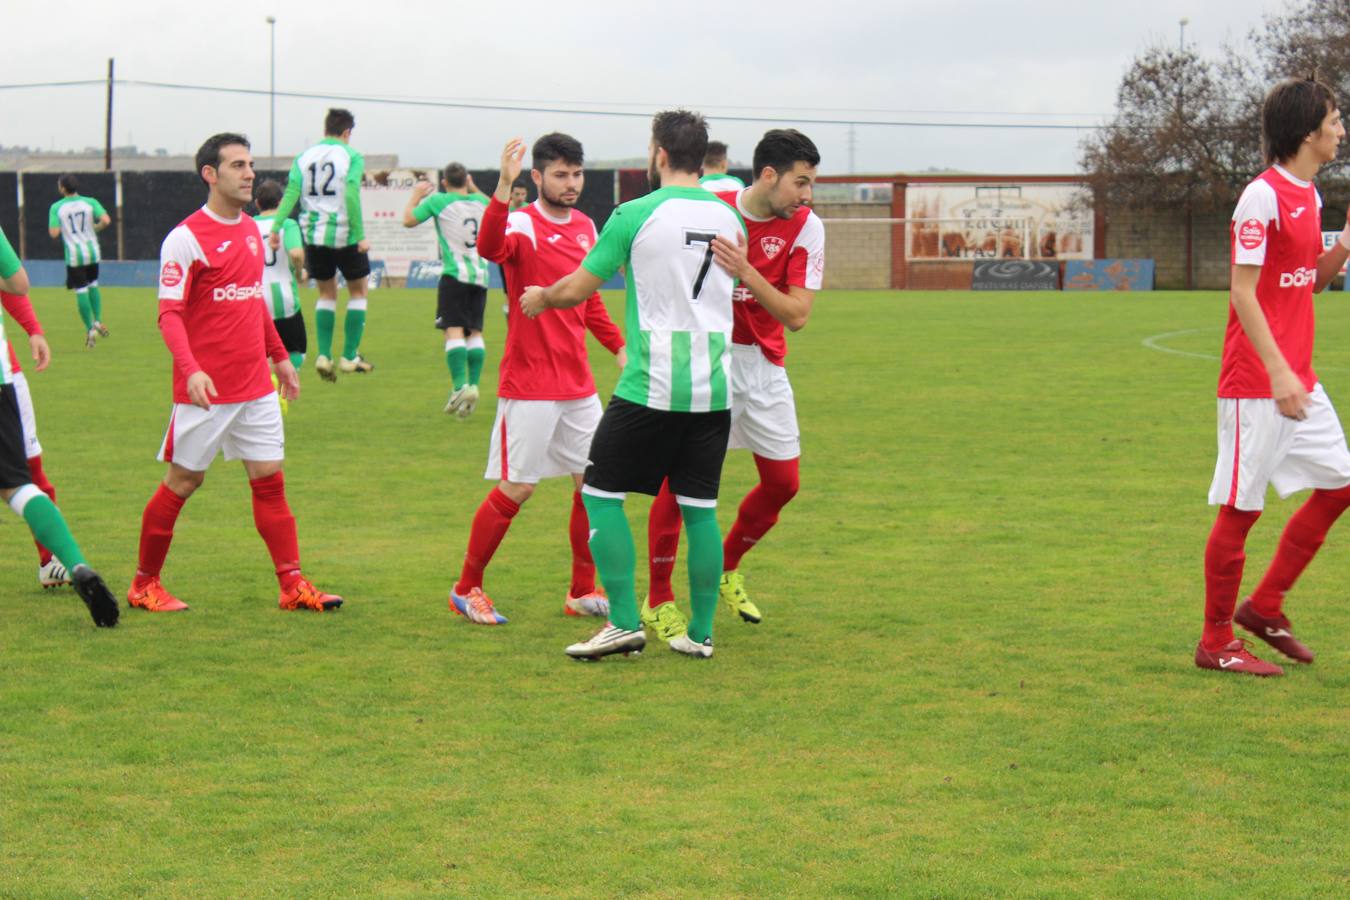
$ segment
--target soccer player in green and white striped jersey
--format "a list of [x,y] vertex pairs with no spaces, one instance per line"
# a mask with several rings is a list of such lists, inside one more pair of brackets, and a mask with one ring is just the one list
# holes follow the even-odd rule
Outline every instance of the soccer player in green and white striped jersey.
[[732,296],[735,280],[712,260],[715,237],[746,244],[746,227],[740,213],[698,185],[698,174],[707,146],[707,123],[700,114],[678,110],[658,113],[653,122],[649,176],[656,191],[617,207],[579,269],[549,287],[528,286],[519,301],[526,316],[579,304],[622,267],[625,271],[627,364],[592,441],[582,492],[591,530],[590,548],[610,602],[611,621],[590,639],[567,647],[568,655],[585,660],[643,649],[645,642],[634,593],[635,550],[623,507],[627,491],[655,494],[669,477],[689,538],[689,565],[692,614],[687,633],[668,642],[671,650],[701,658],[712,657],[712,625],[722,567],[722,545],[716,517],[717,496],[730,427]]
[[109,332],[101,320],[101,294],[98,284],[99,266],[101,254],[97,233],[108,226],[112,220],[97,198],[80,196],[78,179],[73,174],[63,174],[57,182],[61,198],[49,208],[49,235],[63,240],[67,273],[66,282],[67,288],[76,292],[78,310],[86,332],[86,347],[93,348],[98,336],[108,336]]
[[[299,299],[297,278],[304,281],[304,252],[299,226],[294,220],[288,218],[282,222],[282,248],[279,252],[264,244],[263,287],[266,301],[278,333],[297,372],[303,364],[307,349],[307,332]],[[284,191],[278,182],[269,179],[261,182],[254,188],[254,200],[260,214],[254,218],[265,240],[270,233]],[[283,414],[288,408],[288,400],[279,394]]]
[[490,266],[476,251],[481,220],[490,200],[475,187],[465,167],[454,161],[446,166],[441,176],[442,192],[434,193],[431,183],[422,181],[415,186],[403,216],[404,227],[413,228],[430,218],[435,226],[442,263],[435,327],[444,332],[446,361],[452,380],[451,394],[443,410],[464,420],[475,410],[478,399],[480,379],[485,357],[485,346],[482,333]]
[[[332,108],[326,114],[324,140],[294,158],[284,196],[274,218],[269,243],[274,252],[282,249],[281,229],[298,202],[300,208],[299,225],[305,247],[306,268],[318,283],[319,295],[315,311],[318,352],[315,369],[324,380],[336,381],[337,370],[346,373],[368,373],[374,367],[358,353],[366,321],[368,279],[370,268],[359,195],[365,167],[363,156],[349,145],[355,117],[346,109]],[[340,269],[348,287],[342,357],[335,367],[331,356],[336,319],[337,287],[336,275]]]
[[[49,497],[33,483],[24,448],[23,427],[4,330],[4,315],[0,312],[0,499],[26,522],[35,540],[49,549],[69,570],[71,580],[99,628],[117,625],[119,612],[116,600],[99,575],[88,564],[61,513]],[[14,294],[26,294],[29,287],[28,277],[4,232],[0,229],[0,289]]]
[[728,145],[720,141],[710,141],[702,168],[703,173],[699,180],[700,185],[711,192],[718,193],[744,189],[744,181],[735,176],[728,174]]

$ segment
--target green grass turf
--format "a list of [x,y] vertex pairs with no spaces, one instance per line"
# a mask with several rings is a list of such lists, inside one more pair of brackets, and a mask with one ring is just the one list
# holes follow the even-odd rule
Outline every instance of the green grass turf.
[[[26,529],[11,515],[0,530],[0,894],[225,896],[443,893],[457,895],[1218,895],[1344,895],[1350,882],[1349,543],[1343,525],[1292,595],[1289,610],[1319,661],[1265,682],[1194,669],[1202,602],[1201,554],[1212,516],[1204,501],[1214,457],[1214,386],[1226,299],[1218,294],[1050,295],[837,293],[822,295],[789,360],[803,425],[803,491],[742,567],[766,620],[756,628],[717,614],[717,657],[704,664],[653,647],[640,659],[573,664],[561,650],[593,627],[560,614],[567,583],[569,484],[546,482],[517,518],[488,573],[487,587],[512,622],[499,630],[472,626],[448,613],[445,602],[480,498],[503,325],[490,312],[484,405],[467,424],[440,413],[448,385],[429,292],[378,291],[364,347],[378,371],[324,385],[308,367],[288,421],[287,480],[308,574],[349,601],[337,615],[281,614],[240,466],[218,462],[181,519],[164,579],[194,610],[175,617],[129,611],[116,631],[95,631],[74,595],[39,591]],[[86,353],[71,295],[43,289],[34,297],[56,353],[53,369],[32,379],[48,470],[85,552],[121,593],[134,569],[140,513],[162,471],[154,457],[169,410],[169,367],[148,291],[104,290],[110,338]],[[1350,310],[1342,294],[1321,299],[1319,368],[1332,398],[1350,397]],[[1258,577],[1296,500],[1271,502],[1250,543],[1249,577]],[[728,456],[721,520],[725,531],[754,474],[748,454]],[[1190,357],[1145,348],[1143,339],[1177,331],[1161,343]],[[643,548],[645,498],[629,506]],[[603,395],[615,369],[597,350]]]

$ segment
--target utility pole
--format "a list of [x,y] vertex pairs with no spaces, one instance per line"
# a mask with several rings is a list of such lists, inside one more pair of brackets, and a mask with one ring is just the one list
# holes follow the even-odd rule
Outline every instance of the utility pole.
[[848,150],[848,173],[852,174],[856,173],[856,152],[857,144],[856,125],[850,124],[848,132],[847,146]]
[[107,75],[106,110],[105,145],[105,171],[112,171],[112,140],[113,118],[114,70],[114,60],[109,57]]

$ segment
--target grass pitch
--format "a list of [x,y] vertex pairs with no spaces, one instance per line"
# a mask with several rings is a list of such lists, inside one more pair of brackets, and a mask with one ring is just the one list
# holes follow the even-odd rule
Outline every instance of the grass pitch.
[[[789,360],[803,428],[802,492],[741,569],[766,621],[754,628],[718,611],[716,658],[701,664],[652,645],[642,659],[573,664],[561,650],[594,626],[561,615],[568,573],[569,484],[547,481],[520,513],[488,572],[486,588],[512,623],[489,630],[450,616],[445,601],[481,497],[503,323],[490,312],[484,404],[466,424],[441,414],[448,385],[429,292],[377,292],[364,347],[377,372],[324,385],[308,367],[288,421],[287,479],[307,574],[349,600],[337,615],[282,613],[240,465],[218,462],[181,517],[164,580],[194,611],[170,617],[127,611],[118,630],[96,631],[72,592],[41,592],[25,528],[10,513],[0,528],[0,895],[318,896],[340,894],[763,896],[770,895],[1344,895],[1350,887],[1349,539],[1342,525],[1291,596],[1290,612],[1319,661],[1267,682],[1194,670],[1214,443],[1214,389],[1226,299],[1219,294],[1059,295],[837,293],[822,295]],[[120,594],[134,571],[140,513],[163,471],[154,458],[169,411],[169,369],[149,291],[104,290],[110,338],[86,353],[71,294],[41,289],[34,298],[56,354],[52,370],[31,377],[47,469],[84,551]],[[1318,369],[1331,396],[1350,408],[1350,308],[1335,293],[1320,299]],[[1258,577],[1296,500],[1270,503],[1250,542],[1248,578]],[[749,455],[729,455],[720,517],[725,531],[754,475]],[[617,373],[603,350],[593,358],[606,397]],[[629,499],[641,549],[647,500]]]

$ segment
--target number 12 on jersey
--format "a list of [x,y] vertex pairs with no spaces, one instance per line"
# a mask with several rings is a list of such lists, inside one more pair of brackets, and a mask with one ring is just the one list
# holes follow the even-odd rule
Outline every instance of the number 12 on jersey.
[[712,241],[717,236],[717,232],[704,231],[685,228],[684,233],[684,247],[690,248],[700,244],[704,245],[705,249],[700,267],[693,285],[692,300],[697,302],[707,274],[713,259]]

